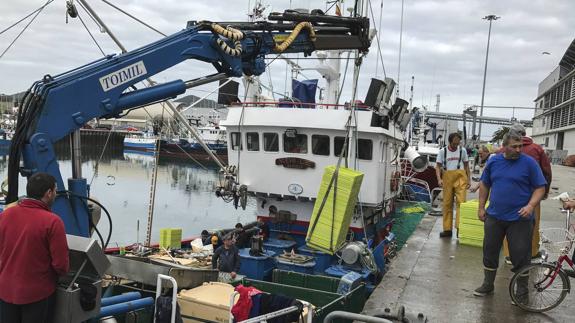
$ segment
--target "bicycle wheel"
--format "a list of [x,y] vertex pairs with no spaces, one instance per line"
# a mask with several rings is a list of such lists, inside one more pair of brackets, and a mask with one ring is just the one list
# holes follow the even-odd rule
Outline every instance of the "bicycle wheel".
[[524,267],[513,276],[509,286],[509,290],[512,301],[518,306],[526,311],[535,312],[542,312],[550,310],[556,307],[563,301],[570,289],[568,278],[563,271],[559,271],[556,277],[553,279],[555,269],[554,265],[547,263],[535,263]]

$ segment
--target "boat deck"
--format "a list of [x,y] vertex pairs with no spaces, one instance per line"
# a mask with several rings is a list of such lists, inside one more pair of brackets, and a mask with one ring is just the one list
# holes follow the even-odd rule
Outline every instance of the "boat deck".
[[[393,309],[398,305],[404,305],[409,318],[415,318],[420,312],[431,322],[574,322],[575,296],[573,292],[567,296],[561,305],[546,313],[540,314],[528,313],[511,304],[508,289],[509,282],[512,275],[511,266],[505,264],[502,255],[495,285],[495,294],[482,298],[472,296],[473,290],[481,284],[483,278],[482,249],[458,244],[456,239],[439,239],[439,233],[442,229],[442,218],[426,215],[404,247],[393,261],[381,282],[365,305],[364,314],[374,314],[383,311],[386,307]],[[551,196],[566,191],[573,197],[573,183],[575,183],[575,169],[562,166],[553,166],[553,178]],[[542,204],[542,227],[564,228],[564,217],[559,211],[558,200],[544,200]],[[575,282],[571,280],[572,287]]]

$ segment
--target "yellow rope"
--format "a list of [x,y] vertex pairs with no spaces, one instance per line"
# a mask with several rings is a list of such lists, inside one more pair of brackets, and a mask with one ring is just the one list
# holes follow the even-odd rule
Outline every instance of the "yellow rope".
[[280,44],[275,46],[274,51],[280,53],[284,51],[290,46],[301,31],[304,28],[308,29],[309,33],[310,40],[315,43],[316,38],[315,31],[312,26],[311,23],[307,22],[299,22],[294,29],[290,34],[285,41]]
[[[215,23],[211,23],[211,28],[214,32],[224,37],[234,41],[234,48],[230,47],[223,39],[217,39],[218,46],[227,54],[231,56],[240,56],[242,52],[242,48],[240,40],[244,38],[244,33],[237,29],[230,27],[223,27]],[[309,33],[309,37],[312,42],[315,42],[316,38],[315,30],[310,22],[299,22],[287,38],[280,44],[276,44],[274,48],[274,52],[280,53],[284,52],[292,44],[303,28],[307,29]]]
[[229,26],[224,28],[222,26],[212,22],[211,26],[212,30],[218,34],[224,36],[224,37],[234,41],[243,39],[245,34],[241,31],[237,29],[230,27]]

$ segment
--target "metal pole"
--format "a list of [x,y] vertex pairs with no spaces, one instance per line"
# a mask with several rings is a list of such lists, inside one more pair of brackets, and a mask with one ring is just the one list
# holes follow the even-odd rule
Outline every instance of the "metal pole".
[[401,12],[400,33],[399,45],[398,62],[398,72],[396,90],[396,96],[399,96],[400,73],[401,67],[401,59],[402,43],[403,27],[404,7],[404,0],[402,0]]
[[148,247],[151,245],[151,239],[153,223],[153,216],[155,204],[156,187],[158,170],[159,170],[159,165],[160,145],[161,143],[159,139],[156,139],[155,145],[155,162],[152,171],[152,176],[149,200],[147,227],[146,236],[144,245]]
[[82,178],[82,170],[81,165],[82,167],[81,152],[81,134],[79,129],[70,134],[71,157],[72,163],[72,178],[77,179]]
[[[481,104],[480,113],[480,117],[483,117],[484,97],[485,93],[486,77],[488,62],[489,51],[490,45],[490,38],[493,19],[494,20],[501,18],[495,15],[489,15],[483,18],[484,19],[489,20],[489,24],[488,39],[486,53],[484,71],[482,91]],[[478,141],[482,140],[481,139],[482,125],[481,119],[479,120]]]

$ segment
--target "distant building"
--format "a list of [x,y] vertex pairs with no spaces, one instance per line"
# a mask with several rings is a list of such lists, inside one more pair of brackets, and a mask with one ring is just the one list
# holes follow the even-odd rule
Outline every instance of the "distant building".
[[564,151],[565,154],[575,154],[575,39],[574,39],[563,56],[557,67],[543,80],[539,84],[537,97],[535,100],[535,115],[533,119],[533,131],[532,136],[535,142],[543,145],[546,149]]
[[[102,125],[111,125],[120,129],[124,127],[135,127],[144,130],[151,127],[154,119],[159,120],[163,120],[162,123],[167,124],[172,118],[172,112],[165,103],[161,102],[129,111],[123,118],[100,119],[99,123]],[[183,111],[183,114],[190,124],[197,125],[205,125],[218,124],[220,119],[224,119],[227,114],[227,108],[222,108],[214,100],[205,99],[193,107],[188,109],[187,107],[201,98],[193,95],[189,95],[173,101],[174,104],[179,111]]]

